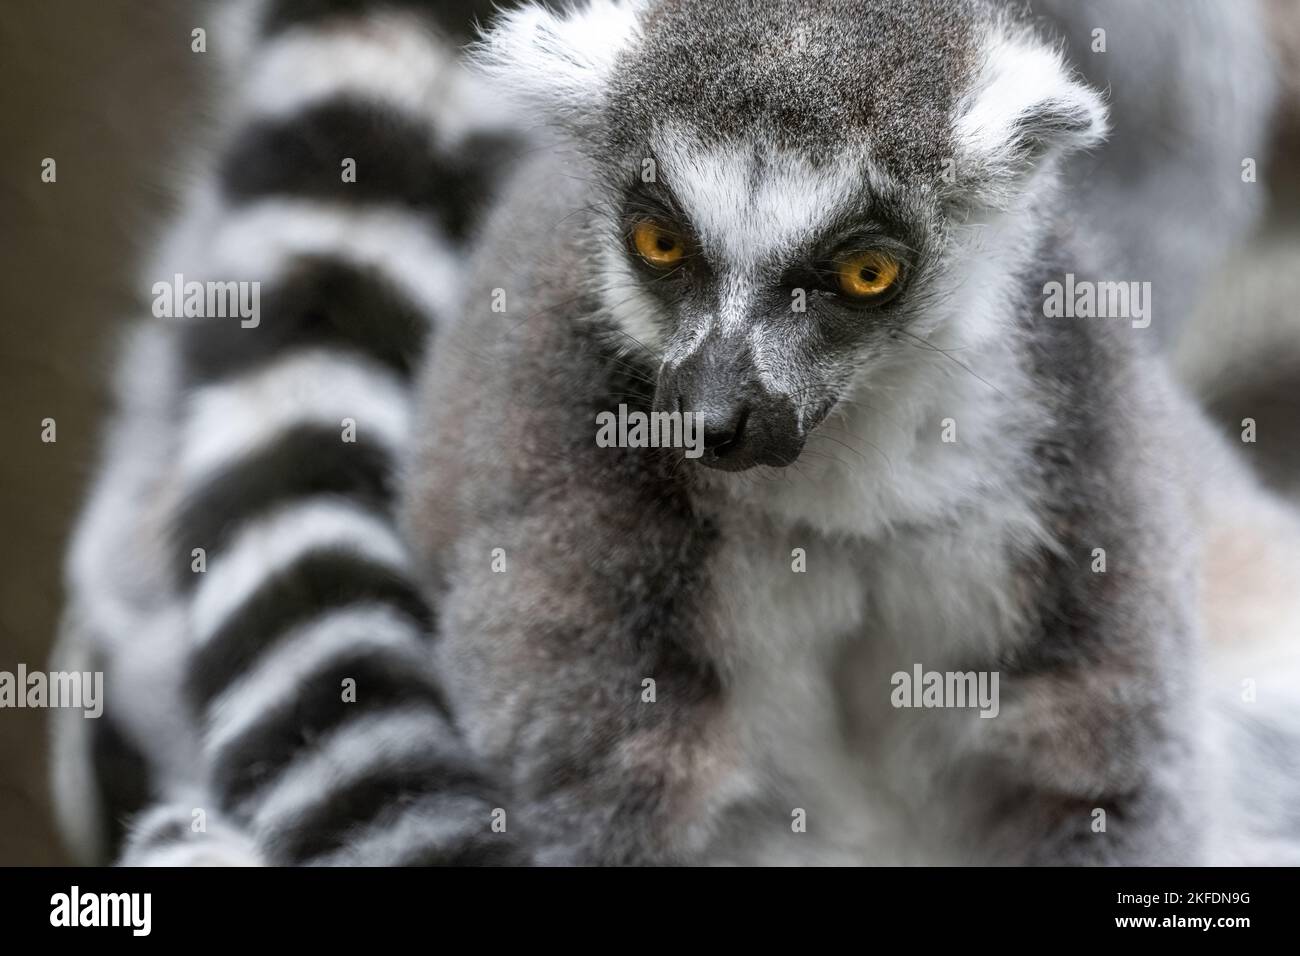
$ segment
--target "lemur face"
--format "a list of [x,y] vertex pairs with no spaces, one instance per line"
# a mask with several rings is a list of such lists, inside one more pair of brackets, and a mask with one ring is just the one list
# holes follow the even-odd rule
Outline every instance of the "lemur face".
[[795,462],[810,434],[851,391],[947,321],[958,321],[962,246],[951,235],[978,210],[1012,207],[1039,167],[1064,144],[1085,145],[1100,136],[1105,114],[1094,94],[1070,80],[1053,49],[979,0],[648,0],[626,3],[603,0],[559,18],[534,7],[512,16],[488,40],[484,60],[504,79],[528,84],[558,128],[578,146],[601,213],[598,284],[610,317],[643,360],[657,367],[656,409],[703,414],[706,466],[729,470]]
[[931,197],[951,147],[947,118],[969,43],[960,16],[902,16],[888,3],[828,2],[806,4],[673,2],[648,8],[638,34],[611,75],[607,123],[597,136],[605,171],[623,170],[614,180],[607,285],[629,290],[614,317],[651,350],[658,365],[656,409],[703,414],[704,465],[730,470],[796,461],[808,436],[834,407],[863,364],[886,352],[905,326],[940,224]]
[[833,408],[864,363],[891,350],[891,339],[905,332],[935,240],[933,211],[899,191],[874,186],[859,154],[818,165],[805,156],[749,138],[709,142],[686,130],[659,128],[646,151],[657,174],[651,182],[639,177],[626,185],[609,218],[605,287],[627,291],[613,309],[614,318],[657,362],[656,410],[703,414],[704,465],[727,470],[791,464],[799,455],[807,437]]

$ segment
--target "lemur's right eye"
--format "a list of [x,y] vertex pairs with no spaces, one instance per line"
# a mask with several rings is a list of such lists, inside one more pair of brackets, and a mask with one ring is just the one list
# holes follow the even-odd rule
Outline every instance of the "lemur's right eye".
[[902,270],[899,261],[887,253],[876,251],[864,251],[842,259],[837,266],[838,289],[845,295],[857,301],[869,301],[883,299],[895,286]]
[[686,252],[685,244],[680,235],[664,224],[651,220],[643,220],[635,225],[632,232],[632,244],[637,254],[648,264],[657,269],[669,269],[679,264]]

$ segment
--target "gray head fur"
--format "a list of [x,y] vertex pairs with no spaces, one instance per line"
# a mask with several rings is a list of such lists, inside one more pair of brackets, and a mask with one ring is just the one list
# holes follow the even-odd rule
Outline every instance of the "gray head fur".
[[[488,39],[479,57],[576,147],[581,176],[592,181],[597,194],[592,243],[598,289],[632,352],[658,369],[657,408],[700,412],[723,441],[704,461],[730,470],[794,462],[810,435],[839,402],[912,346],[900,342],[947,331],[957,338],[990,334],[991,329],[947,330],[953,286],[971,281],[972,211],[1004,210],[1008,244],[1029,247],[1047,219],[1040,207],[1059,157],[1100,141],[1107,123],[1099,96],[1070,77],[1058,53],[1000,7],[978,0],[897,4],[878,0],[822,0],[794,5],[771,0],[671,0],[657,4],[599,2],[559,16],[530,8],[509,15]],[[851,301],[836,286],[837,268],[864,251],[886,252],[900,267],[890,294],[866,303]],[[644,219],[669,224],[687,252],[675,269],[647,271],[629,244],[629,234]]]

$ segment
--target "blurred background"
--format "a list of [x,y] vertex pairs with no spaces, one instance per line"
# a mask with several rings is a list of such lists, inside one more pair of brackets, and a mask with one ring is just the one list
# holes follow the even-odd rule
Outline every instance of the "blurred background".
[[[65,541],[94,468],[115,344],[124,318],[145,314],[150,292],[136,281],[139,265],[174,205],[175,189],[187,148],[209,119],[218,57],[191,53],[190,37],[201,3],[116,0],[30,0],[8,4],[0,18],[0,252],[0,558],[0,670],[43,669],[62,603],[61,564]],[[1270,216],[1245,266],[1300,276],[1300,1],[1266,0],[1286,91],[1272,154],[1264,163],[1260,187],[1270,190]],[[68,862],[55,831],[48,797],[45,712],[34,710],[0,710],[0,865],[41,865]],[[1295,490],[1300,473],[1300,442],[1294,442],[1296,461],[1272,467],[1271,480]],[[1292,389],[1295,405],[1278,411],[1278,418],[1300,423],[1300,389]],[[44,417],[57,420],[57,443],[39,440]],[[57,160],[57,183],[40,181],[43,158]],[[1242,417],[1234,406],[1213,411],[1227,423]],[[1300,310],[1300,293],[1283,306]],[[1216,66],[1212,50],[1204,57],[1207,70]]]
[[[14,671],[19,661],[43,669],[61,608],[61,553],[93,470],[116,338],[123,318],[147,309],[147,291],[135,286],[137,267],[172,206],[175,173],[191,131],[203,124],[207,72],[216,70],[215,57],[190,53],[191,5],[183,3],[82,0],[36,0],[6,5],[0,17],[0,124],[4,144],[0,176],[0,436],[0,670]],[[0,865],[67,863],[52,821],[47,783],[45,711],[0,710]],[[57,421],[57,443],[40,442],[40,421],[48,417]],[[57,182],[41,182],[41,162],[46,156],[57,160]]]

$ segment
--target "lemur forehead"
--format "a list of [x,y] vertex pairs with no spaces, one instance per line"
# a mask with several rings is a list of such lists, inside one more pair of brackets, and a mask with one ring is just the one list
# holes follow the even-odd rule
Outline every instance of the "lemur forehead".
[[813,163],[800,152],[787,150],[766,142],[701,139],[671,125],[658,129],[651,142],[663,185],[714,262],[749,271],[776,264],[818,242],[839,221],[855,212],[868,212],[873,195],[880,195],[882,180],[859,150],[847,150]]
[[641,137],[653,123],[666,121],[721,139],[765,138],[778,148],[801,151],[812,162],[838,155],[846,142],[869,142],[874,160],[900,182],[931,178],[952,153],[950,117],[977,60],[983,0],[807,0],[666,0],[648,5],[641,18],[641,33],[612,78],[613,134],[627,144]]

